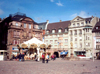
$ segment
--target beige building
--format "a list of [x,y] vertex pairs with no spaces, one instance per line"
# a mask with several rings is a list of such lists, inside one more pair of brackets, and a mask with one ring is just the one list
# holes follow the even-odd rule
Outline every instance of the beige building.
[[78,16],[73,19],[74,20],[68,21],[62,21],[54,23],[49,23],[46,30],[45,38],[45,42],[52,45],[52,47],[49,51],[52,53],[58,53],[60,56],[60,52],[64,51],[62,50],[68,51],[68,55],[66,55],[70,57],[71,53],[73,53],[73,55],[77,57],[78,56],[92,57],[93,49],[93,42],[92,29],[95,24],[97,21],[96,22],[96,17],[91,16],[93,17],[83,18]]

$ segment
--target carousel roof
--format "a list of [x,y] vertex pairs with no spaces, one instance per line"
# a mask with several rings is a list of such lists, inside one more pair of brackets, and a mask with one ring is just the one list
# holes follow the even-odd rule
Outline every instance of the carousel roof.
[[45,43],[41,41],[34,37],[34,38],[31,39],[23,43],[26,44],[33,44],[34,43],[38,45],[39,44],[45,44]]

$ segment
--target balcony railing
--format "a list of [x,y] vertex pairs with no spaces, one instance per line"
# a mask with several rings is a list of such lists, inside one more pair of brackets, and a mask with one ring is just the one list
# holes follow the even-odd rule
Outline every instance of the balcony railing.
[[12,28],[21,29],[23,28],[20,26],[12,25],[8,28]]

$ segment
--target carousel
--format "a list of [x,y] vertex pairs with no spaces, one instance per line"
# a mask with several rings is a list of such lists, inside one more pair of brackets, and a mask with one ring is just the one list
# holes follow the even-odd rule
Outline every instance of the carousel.
[[47,52],[46,51],[46,50],[51,48],[51,45],[49,44],[47,44],[41,41],[34,37],[34,38],[31,39],[21,44],[17,45],[18,48],[20,53],[22,54],[25,53],[25,57],[24,58],[25,60],[29,59],[33,59],[32,60],[36,58],[37,56],[37,61],[40,61],[41,57],[42,59],[42,54]]

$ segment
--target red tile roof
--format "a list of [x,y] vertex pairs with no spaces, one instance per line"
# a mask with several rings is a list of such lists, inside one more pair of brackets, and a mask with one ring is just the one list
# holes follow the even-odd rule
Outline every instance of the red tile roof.
[[63,33],[66,27],[67,29],[70,24],[71,26],[71,22],[69,21],[62,21],[62,22],[50,23],[48,24],[47,29],[47,31],[48,29],[51,33],[53,29],[55,29],[57,34],[58,30],[59,29],[61,28]]

